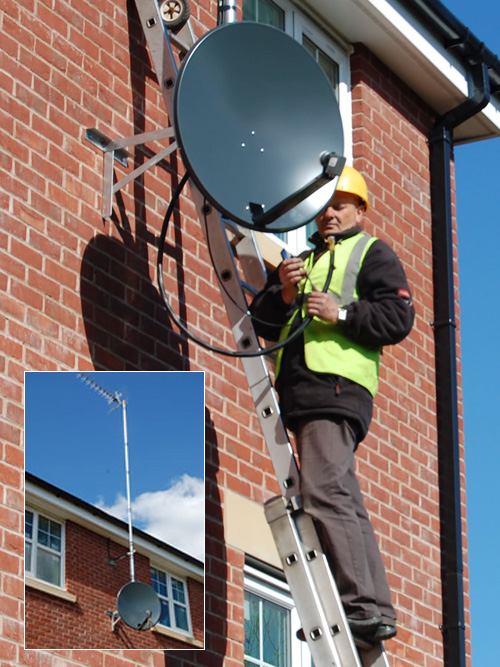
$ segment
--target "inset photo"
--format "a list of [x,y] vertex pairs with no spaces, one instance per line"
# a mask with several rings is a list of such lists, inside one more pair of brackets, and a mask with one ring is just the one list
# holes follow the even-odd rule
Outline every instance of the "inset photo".
[[25,372],[25,649],[204,649],[205,479],[205,389],[203,372]]

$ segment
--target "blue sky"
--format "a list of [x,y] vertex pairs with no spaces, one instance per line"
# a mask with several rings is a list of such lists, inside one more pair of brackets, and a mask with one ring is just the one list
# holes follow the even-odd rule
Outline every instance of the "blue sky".
[[[88,376],[112,393],[119,392],[127,402],[127,423],[134,524],[173,545],[199,558],[204,558],[204,372],[88,372]],[[112,410],[106,401],[72,372],[25,373],[25,430],[26,470],[86,501],[126,520],[126,486],[122,407]]]
[[[496,504],[500,478],[500,435],[496,417],[500,410],[498,405],[500,394],[498,379],[500,368],[500,349],[499,342],[500,312],[497,306],[498,276],[498,244],[500,240],[500,215],[498,201],[500,186],[500,138],[456,147],[457,204],[460,300],[465,430],[469,561],[470,565],[473,667],[489,667],[495,663],[498,652],[496,616],[500,594],[500,577],[498,571],[498,555],[500,551],[500,529]],[[500,53],[499,6],[495,0],[479,0],[473,3],[463,0],[449,0],[444,3],[495,55]]]
[[498,422],[500,390],[498,379],[500,368],[500,348],[499,343],[500,313],[495,301],[498,288],[498,244],[500,240],[500,213],[495,200],[500,184],[500,140],[495,139],[472,146],[465,146],[456,150],[460,308],[460,324],[464,403],[469,561],[470,568],[473,654],[475,667],[488,667],[497,650],[496,629],[496,614],[500,597],[500,576],[498,570],[500,547],[500,528],[496,504],[500,480],[500,434]]

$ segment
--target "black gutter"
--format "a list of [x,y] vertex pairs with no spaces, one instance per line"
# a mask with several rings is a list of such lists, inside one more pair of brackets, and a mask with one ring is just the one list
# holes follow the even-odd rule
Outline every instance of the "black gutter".
[[459,436],[455,322],[455,295],[454,284],[450,165],[452,159],[453,129],[482,110],[490,101],[492,84],[496,92],[500,91],[500,64],[497,58],[437,0],[415,0],[409,5],[425,15],[426,23],[441,34],[446,46],[463,58],[472,78],[469,98],[437,119],[429,135],[430,159],[434,297],[434,317],[438,458],[440,499],[441,563],[444,665],[448,667],[466,667],[464,596],[463,592],[463,562]]
[[453,263],[453,253],[450,168],[452,157],[452,130],[485,107],[490,99],[488,69],[485,63],[479,62],[471,65],[473,91],[469,99],[440,117],[429,134],[430,158],[434,296],[434,319],[437,422],[441,541],[441,562],[444,664],[450,667],[465,667],[465,617],[464,613],[461,496],[456,350]]
[[446,48],[462,60],[470,76],[469,98],[437,119],[429,134],[433,261],[435,354],[440,521],[441,574],[442,586],[442,622],[444,663],[445,667],[466,667],[461,498],[456,336],[451,195],[451,168],[454,128],[480,112],[489,102],[492,94],[500,93],[500,63],[497,57],[438,0],[400,0],[437,37]]
[[463,562],[458,411],[456,331],[451,198],[451,166],[454,128],[480,112],[489,102],[492,94],[500,94],[500,63],[498,58],[438,0],[400,0],[441,42],[445,48],[463,62],[470,77],[469,98],[437,119],[429,134],[431,190],[434,301],[434,319],[438,457],[440,504],[441,577],[442,583],[442,622],[444,661],[445,667],[466,667],[464,598],[463,593]]
[[446,49],[454,53],[467,64],[472,61],[479,60],[486,65],[489,71],[491,95],[496,95],[500,93],[500,59],[481,41],[444,5],[438,0],[400,0],[401,4],[409,9],[414,16],[421,19],[424,25],[439,39]]

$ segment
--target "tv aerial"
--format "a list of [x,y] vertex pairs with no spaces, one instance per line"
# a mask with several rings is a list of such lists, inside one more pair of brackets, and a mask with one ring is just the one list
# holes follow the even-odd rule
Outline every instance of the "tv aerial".
[[126,408],[128,403],[119,392],[112,393],[103,387],[93,379],[83,373],[78,373],[77,377],[94,391],[110,405],[112,410],[121,407],[122,411],[126,482],[128,529],[129,546],[128,551],[125,555],[129,556],[130,581],[121,588],[117,596],[117,610],[112,612],[106,612],[111,618],[111,627],[113,632],[117,623],[121,620],[128,626],[135,630],[150,630],[158,621],[161,614],[161,603],[154,589],[146,583],[135,581],[135,567],[134,556],[135,552],[133,536],[130,475],[127,417]]
[[173,119],[175,134],[184,163],[190,176],[209,202],[228,219],[248,228],[266,232],[283,232],[305,225],[324,209],[332,197],[345,162],[343,155],[343,132],[339,108],[330,83],[312,56],[295,40],[280,30],[264,24],[243,21],[223,24],[209,32],[195,43],[183,61],[175,83],[173,103]]

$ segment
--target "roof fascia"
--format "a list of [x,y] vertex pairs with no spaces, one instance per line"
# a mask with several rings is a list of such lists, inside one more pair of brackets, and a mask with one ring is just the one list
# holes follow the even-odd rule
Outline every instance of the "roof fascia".
[[[67,498],[56,495],[49,490],[41,487],[26,479],[25,503],[37,510],[45,511],[55,518],[62,520],[70,520],[102,536],[111,538],[119,544],[128,546],[128,530],[126,525],[122,528],[112,521],[108,521],[102,516],[103,512],[99,510],[96,514],[79,505],[74,504]],[[148,557],[151,562],[157,566],[164,564],[167,570],[179,576],[188,576],[199,581],[203,581],[203,568],[168,551],[161,549],[158,545],[143,538],[134,529],[134,543],[140,553]]]
[[[464,101],[469,95],[470,72],[464,59],[446,46],[446,35],[440,31],[440,22],[425,22],[417,6],[417,0],[314,0],[314,12],[334,28],[349,43],[361,42],[440,115]],[[482,112],[455,130],[455,141],[459,143],[500,136],[500,101],[497,94]],[[300,3],[311,11],[311,0],[304,0]]]

